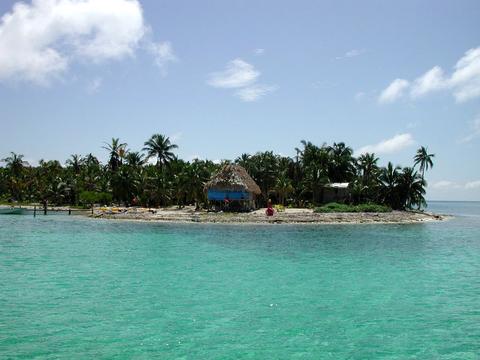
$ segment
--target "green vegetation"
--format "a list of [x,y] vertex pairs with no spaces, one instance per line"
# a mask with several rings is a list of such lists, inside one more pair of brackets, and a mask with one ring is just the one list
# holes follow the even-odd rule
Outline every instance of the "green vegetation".
[[359,204],[357,205],[350,204],[328,203],[328,204],[315,208],[313,212],[320,213],[329,213],[340,212],[351,213],[370,212],[381,213],[386,212],[390,212],[393,210],[389,206],[370,203]]
[[87,207],[89,206],[93,206],[94,204],[98,204],[109,205],[112,201],[112,195],[109,193],[104,192],[86,191],[82,191],[79,196],[79,203]]
[[[197,208],[205,207],[207,203],[204,185],[223,165],[232,162],[227,159],[218,164],[208,160],[185,161],[175,156],[176,144],[172,144],[169,138],[160,134],[155,134],[144,143],[142,151],[130,151],[127,144],[114,137],[102,147],[108,154],[107,162],[103,165],[92,153],[85,156],[74,154],[62,165],[58,160],[40,161],[37,167],[30,166],[24,159],[23,155],[13,153],[1,160],[0,173],[0,199],[10,202],[14,201],[22,203],[47,201],[51,205],[88,206],[92,204],[116,204],[150,206],[150,207],[176,205],[180,207],[193,203]],[[394,209],[420,208],[425,205],[425,171],[433,166],[432,155],[423,147],[419,149],[414,159],[414,167],[401,167],[388,163],[386,167],[380,167],[376,155],[367,153],[355,158],[351,148],[342,143],[318,146],[303,140],[300,148],[295,148],[296,154],[293,158],[279,155],[270,151],[260,152],[253,155],[243,154],[232,161],[244,167],[260,187],[262,193],[258,199],[258,205],[265,205],[268,199],[285,207],[307,207],[314,208],[321,205],[326,184],[336,182],[349,182],[349,196],[345,201],[360,211],[369,211],[371,204],[382,204]]]

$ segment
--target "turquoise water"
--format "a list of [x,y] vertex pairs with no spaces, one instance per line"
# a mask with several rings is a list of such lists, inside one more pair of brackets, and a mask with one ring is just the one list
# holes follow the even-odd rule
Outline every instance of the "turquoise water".
[[480,203],[432,203],[429,210],[460,215],[449,222],[411,225],[233,226],[191,224],[185,225],[148,224],[85,219],[65,216],[0,216],[0,358],[39,358],[83,359],[87,358],[148,359],[478,359],[480,352]]

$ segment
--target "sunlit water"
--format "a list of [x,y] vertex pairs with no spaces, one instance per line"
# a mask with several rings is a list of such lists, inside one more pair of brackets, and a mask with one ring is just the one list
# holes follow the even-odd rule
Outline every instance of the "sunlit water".
[[480,203],[432,203],[428,210],[459,215],[449,222],[411,225],[232,226],[195,224],[179,225],[119,222],[63,216],[0,216],[0,358],[49,358],[78,359],[96,358],[183,359],[478,359],[480,351]]

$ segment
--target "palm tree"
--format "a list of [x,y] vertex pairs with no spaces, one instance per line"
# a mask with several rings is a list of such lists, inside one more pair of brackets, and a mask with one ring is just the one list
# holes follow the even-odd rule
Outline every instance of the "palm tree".
[[175,144],[172,144],[169,138],[161,134],[153,134],[149,140],[144,143],[145,147],[141,150],[147,151],[147,160],[155,156],[157,160],[157,165],[161,168],[175,159],[175,154],[171,151],[179,147]]
[[353,149],[347,146],[342,142],[338,143],[335,143],[331,146],[327,148],[329,152],[331,160],[330,165],[329,174],[332,181],[337,182],[347,182],[351,181],[355,173],[354,168]]
[[[377,164],[379,159],[374,154],[366,153],[359,156],[357,160],[357,166],[360,178],[356,182],[355,190],[362,200],[373,201],[375,197],[377,185],[378,185],[378,178],[379,168]],[[362,191],[359,193],[360,189]]]
[[414,166],[419,165],[419,169],[421,173],[422,181],[424,178],[424,172],[430,168],[433,168],[433,163],[432,158],[435,157],[435,154],[428,154],[427,148],[426,148],[422,146],[417,150],[417,152],[414,158]]
[[128,152],[125,156],[126,163],[130,166],[136,168],[143,166],[146,162],[144,155],[139,152]]
[[288,195],[294,191],[294,189],[291,180],[287,177],[285,173],[283,173],[278,177],[273,190],[277,193],[279,202],[281,205],[285,205],[285,200]]
[[424,197],[425,193],[425,182],[417,172],[413,168],[409,167],[405,167],[399,175],[398,184],[401,206],[402,204],[402,208],[412,209],[413,206],[417,205],[419,210],[421,206],[426,206],[426,202]]
[[366,153],[359,156],[357,160],[357,164],[358,168],[361,173],[363,184],[368,186],[368,185],[378,169],[377,163],[379,159],[375,155],[374,153],[370,154],[371,153]]
[[125,143],[120,143],[120,142],[119,138],[112,138],[111,142],[109,145],[107,142],[103,148],[109,151],[110,158],[109,160],[109,164],[110,168],[114,173],[122,163],[122,158],[123,158],[126,152],[126,148],[127,144]]
[[80,171],[82,161],[81,160],[80,155],[76,154],[72,154],[70,160],[69,158],[66,162],[66,165],[72,168],[75,174],[78,174]]
[[6,163],[6,167],[10,170],[13,176],[19,176],[21,172],[25,166],[29,166],[28,162],[24,161],[23,158],[25,156],[11,152],[11,156],[8,157],[1,160],[1,161]]
[[400,167],[396,165],[394,168],[393,163],[389,162],[386,168],[383,168],[381,173],[379,179],[381,183],[382,197],[383,197],[382,202],[387,204],[395,209],[399,207],[399,203],[397,193],[397,188],[399,179],[399,175]]

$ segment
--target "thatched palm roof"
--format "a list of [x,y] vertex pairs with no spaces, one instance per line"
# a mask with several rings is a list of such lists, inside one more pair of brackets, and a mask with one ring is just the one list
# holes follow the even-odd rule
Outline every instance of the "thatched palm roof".
[[243,167],[239,165],[233,164],[228,164],[223,167],[210,181],[206,183],[205,187],[207,190],[212,189],[212,190],[231,191],[246,191],[258,195],[262,193],[259,187]]

